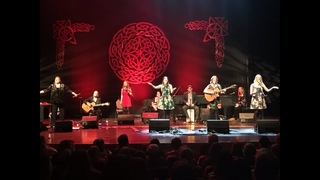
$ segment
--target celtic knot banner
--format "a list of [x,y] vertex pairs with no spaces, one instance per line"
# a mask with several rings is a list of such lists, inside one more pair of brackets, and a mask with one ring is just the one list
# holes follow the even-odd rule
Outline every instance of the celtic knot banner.
[[76,32],[89,32],[90,30],[94,30],[94,26],[89,24],[81,23],[77,23],[71,24],[71,20],[59,20],[61,21],[56,21],[56,24],[53,24],[53,39],[57,39],[56,46],[56,65],[59,70],[62,66],[64,62],[65,46],[65,42],[69,42],[72,44],[76,44],[76,40],[74,34]]
[[223,36],[226,36],[230,34],[227,32],[228,26],[228,21],[223,17],[214,17],[216,18],[209,17],[209,21],[203,21],[205,20],[189,22],[185,24],[185,28],[192,30],[203,30],[207,31],[203,39],[203,42],[207,42],[211,40],[215,40],[215,59],[218,67],[220,68],[222,67],[222,63],[224,60],[224,52],[225,48],[224,44],[224,40]]
[[146,22],[141,22],[137,23],[132,23],[119,30],[114,36],[109,48],[109,63],[115,74],[122,80],[126,80],[133,84],[138,84],[150,82],[164,73],[165,69],[166,69],[170,59],[170,46],[169,42],[165,36],[161,29],[156,26]]

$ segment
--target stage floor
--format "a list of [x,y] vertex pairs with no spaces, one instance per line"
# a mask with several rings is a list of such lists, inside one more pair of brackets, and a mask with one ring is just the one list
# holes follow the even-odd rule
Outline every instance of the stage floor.
[[[170,144],[173,137],[180,137],[183,143],[188,144],[193,144],[206,143],[208,135],[212,132],[207,132],[207,124],[197,123],[191,124],[187,123],[183,120],[178,120],[176,123],[170,122],[170,129],[162,131],[149,131],[149,124],[144,124],[140,118],[134,118],[134,124],[130,124],[118,125],[117,119],[112,119],[103,119],[102,125],[97,128],[83,128],[82,124],[80,119],[70,119],[65,121],[72,121],[72,132],[55,132],[49,128],[40,132],[46,139],[48,144],[57,145],[64,139],[70,139],[74,140],[75,144],[81,145],[91,145],[96,138],[100,138],[104,139],[106,145],[117,145],[117,137],[123,134],[128,134],[130,145],[135,145],[148,144],[152,138],[158,138],[161,144]],[[276,134],[275,132],[268,132],[260,133],[256,132],[254,127],[255,123],[251,122],[243,122],[232,120],[227,120],[229,123],[229,133],[223,133],[215,132],[219,137],[220,142],[228,143],[237,141],[242,142],[249,142],[258,143],[261,136],[268,136],[271,142],[273,141]],[[41,122],[46,126],[48,126],[50,122],[47,118]],[[270,119],[267,120],[274,120],[278,121],[276,118]]]

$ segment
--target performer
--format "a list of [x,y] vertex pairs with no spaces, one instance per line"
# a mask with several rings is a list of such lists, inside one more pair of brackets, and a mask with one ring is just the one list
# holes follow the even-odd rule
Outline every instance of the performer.
[[89,113],[88,111],[89,116],[97,116],[97,125],[101,125],[102,121],[102,112],[99,106],[96,106],[94,105],[101,104],[101,98],[99,97],[99,93],[96,89],[93,93],[93,95],[87,98],[83,101],[83,104],[86,104],[88,108],[89,106]]
[[129,82],[125,81],[124,80],[121,90],[121,95],[120,100],[123,111],[124,114],[128,114],[130,113],[130,109],[132,106],[131,97],[133,97],[132,89],[131,88],[129,84]]
[[157,90],[156,95],[153,99],[151,103],[151,108],[152,110],[150,111],[157,112],[159,107],[160,105],[161,107],[161,100],[160,102],[161,97],[161,93],[162,92],[158,91]]
[[210,109],[210,118],[219,119],[219,109],[223,108],[222,107],[221,103],[220,94],[224,94],[226,91],[224,88],[223,90],[221,86],[218,82],[218,77],[215,75],[213,75],[210,79],[210,83],[207,85],[203,91],[203,93],[205,93],[206,100],[209,102],[207,106],[207,109]]
[[58,108],[60,112],[59,116],[60,120],[65,120],[65,94],[68,93],[72,94],[74,98],[80,95],[74,92],[67,86],[61,82],[61,80],[60,76],[56,76],[54,80],[54,83],[48,86],[46,89],[40,90],[40,94],[42,94],[46,93],[50,91],[50,99],[52,115],[51,116],[51,126],[54,130],[57,118],[57,114]]
[[186,122],[188,123],[192,122],[190,120],[189,114],[187,113],[187,109],[194,109],[195,114],[195,118],[197,122],[199,119],[199,107],[195,104],[197,104],[197,95],[196,93],[191,90],[193,90],[191,85],[189,85],[187,86],[187,90],[183,95],[183,100],[184,104],[182,108],[184,113],[186,116]]
[[247,107],[247,102],[245,92],[243,87],[239,85],[237,95],[237,100],[234,107],[233,114],[234,119],[238,120],[239,118],[239,113],[242,112],[242,109]]
[[170,84],[167,76],[164,76],[162,80],[162,84],[160,84],[156,86],[149,82],[147,83],[150,85],[155,89],[160,89],[162,95],[160,99],[161,106],[158,107],[159,111],[159,117],[167,119],[171,119],[169,118],[172,117],[172,111],[175,107],[174,108],[174,103],[173,99],[171,95],[176,88],[176,87],[173,88],[172,84]]
[[273,89],[279,89],[279,87],[275,86],[271,87],[270,89],[266,87],[267,86],[263,83],[263,79],[261,75],[259,74],[257,74],[254,79],[252,84],[250,86],[250,94],[251,98],[250,109],[254,109],[254,121],[256,121],[259,117],[259,119],[263,119],[264,117],[263,110],[267,108],[266,101],[266,96],[263,91],[264,89],[266,92],[270,92]]

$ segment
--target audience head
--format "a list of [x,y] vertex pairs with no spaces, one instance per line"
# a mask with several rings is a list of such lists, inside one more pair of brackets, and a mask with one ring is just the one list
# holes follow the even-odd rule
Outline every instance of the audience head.
[[105,143],[104,145],[104,140],[102,138],[98,138],[93,141],[93,145],[97,146],[101,152],[102,151],[103,151],[105,147],[104,148]]
[[72,151],[71,160],[70,169],[71,171],[84,172],[90,170],[92,166],[89,155],[86,149],[76,149],[73,153]]
[[181,160],[176,161],[171,168],[172,169],[171,174],[170,180],[193,180],[197,179],[197,175],[193,167],[189,161],[185,159],[181,159]]
[[75,148],[74,141],[70,139],[64,139],[66,140],[62,140],[59,144],[58,152],[59,151],[67,149],[70,149],[72,153],[74,150],[75,152]]
[[280,145],[275,143],[271,145],[271,150],[276,156],[280,161]]
[[219,142],[219,138],[218,135],[217,135],[213,133],[209,135],[208,138],[208,143],[211,144],[214,142]]
[[160,143],[160,142],[158,138],[154,138],[150,140],[150,144],[157,144],[159,147]]
[[146,150],[146,152],[147,156],[152,157],[154,157],[159,155],[160,149],[158,145],[156,144],[149,144]]
[[119,154],[124,154],[128,156],[129,157],[131,157],[131,151],[129,147],[128,146],[125,146],[121,147],[121,148],[119,152]]
[[274,154],[268,149],[264,149],[260,151],[259,152],[256,157],[255,163],[253,171],[253,179],[258,180],[276,180],[280,169],[278,160]]
[[232,144],[231,151],[232,155],[235,156],[243,156],[243,147],[241,142],[235,142]]
[[218,142],[215,142],[211,144],[209,148],[208,154],[210,158],[210,160],[211,158],[213,162],[216,162],[218,157],[219,157],[220,152],[223,150],[223,146]]
[[180,145],[181,147],[182,142],[180,138],[176,137],[172,139],[171,142],[171,146],[175,149],[179,149]]
[[137,151],[133,153],[132,157],[138,157],[143,159],[147,159],[146,156],[146,152],[145,152],[141,150],[137,150]]
[[232,155],[230,151],[226,149],[222,149],[224,150],[221,150],[217,158],[216,163],[214,169],[214,174],[218,177],[224,178],[226,179],[230,179],[231,173],[231,168],[233,160],[233,159]]
[[194,153],[191,148],[190,148],[186,146],[181,146],[180,150],[179,151],[179,159],[185,159],[189,161],[193,161],[194,159]]
[[117,138],[118,142],[118,143],[120,147],[127,146],[129,145],[129,140],[127,134],[122,134]]
[[270,141],[268,137],[266,136],[261,136],[259,140],[259,144],[261,148],[269,148],[270,144]]
[[255,156],[257,151],[256,148],[253,143],[246,143],[243,148],[243,154],[246,156],[253,157]]
[[89,156],[92,161],[96,160],[100,158],[100,152],[98,147],[94,145],[90,146],[87,150]]

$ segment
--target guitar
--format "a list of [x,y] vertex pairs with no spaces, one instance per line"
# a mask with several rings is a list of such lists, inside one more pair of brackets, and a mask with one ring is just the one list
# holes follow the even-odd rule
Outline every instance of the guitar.
[[108,102],[99,104],[95,104],[93,101],[91,104],[90,102],[90,107],[88,104],[84,103],[82,105],[82,110],[86,113],[91,112],[89,111],[94,109],[94,107],[101,106],[108,106],[111,104]]
[[[214,90],[212,90],[212,93],[205,93],[204,95],[205,99],[209,102],[213,101],[214,99],[220,96],[220,90],[216,88],[214,92]],[[223,89],[225,91],[231,88],[234,88],[238,85],[234,84],[230,86]]]

